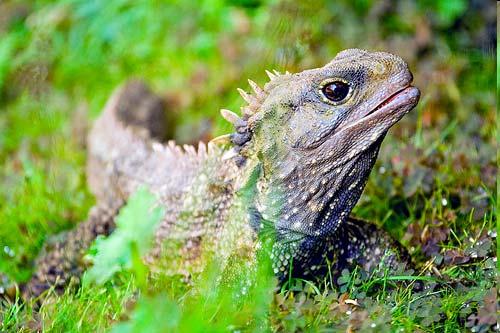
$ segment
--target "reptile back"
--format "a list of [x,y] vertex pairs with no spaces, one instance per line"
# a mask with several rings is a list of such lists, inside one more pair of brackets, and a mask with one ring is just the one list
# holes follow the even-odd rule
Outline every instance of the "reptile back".
[[218,221],[223,221],[233,193],[232,185],[237,169],[233,162],[222,160],[223,151],[214,146],[200,143],[197,149],[188,145],[181,147],[170,141],[162,144],[167,128],[164,105],[161,99],[150,91],[146,85],[137,81],[131,81],[116,90],[107,103],[102,114],[96,121],[88,137],[87,179],[89,186],[97,201],[96,207],[92,209],[87,220],[81,223],[74,229],[57,236],[45,246],[35,264],[36,272],[24,288],[24,295],[30,297],[37,296],[53,284],[59,292],[73,277],[78,278],[86,267],[83,257],[93,240],[100,235],[109,235],[115,228],[114,218],[123,204],[134,191],[143,186],[156,195],[159,204],[165,208],[165,215],[156,232],[155,245],[145,260],[152,263],[169,251],[163,247],[166,238],[175,239],[181,246],[174,251],[182,253],[182,268],[175,271],[186,271],[186,267],[196,260],[204,238],[216,239]]

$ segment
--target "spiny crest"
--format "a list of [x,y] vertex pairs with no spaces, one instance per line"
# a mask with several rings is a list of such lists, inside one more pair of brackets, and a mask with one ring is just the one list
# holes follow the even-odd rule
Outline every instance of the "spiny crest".
[[223,150],[218,146],[211,142],[207,144],[203,142],[199,142],[197,147],[192,145],[185,144],[181,146],[172,140],[167,141],[169,142],[163,143],[156,141],[152,141],[151,148],[155,153],[160,153],[156,156],[163,156],[169,158],[174,158],[177,160],[184,160],[186,157],[200,161],[202,161],[209,156],[213,156],[216,154],[222,155]]
[[235,129],[235,133],[223,135],[215,138],[210,142],[217,144],[233,144],[234,146],[232,150],[226,154],[227,159],[235,157],[239,157],[241,166],[244,162],[245,157],[245,150],[251,138],[255,124],[262,118],[259,112],[262,104],[268,95],[270,90],[274,87],[279,78],[286,76],[291,75],[288,71],[283,75],[274,69],[272,73],[266,69],[266,73],[269,77],[270,81],[262,88],[258,86],[255,82],[249,79],[248,82],[254,93],[250,94],[240,88],[237,89],[241,96],[247,104],[241,108],[242,112],[242,117],[229,110],[225,109],[220,110],[222,117],[233,125]]
[[250,86],[254,92],[253,96],[248,94],[245,91],[239,88],[237,89],[243,99],[247,102],[246,106],[242,107],[243,115],[249,118],[258,111],[262,103],[267,96],[267,91],[261,88],[253,81],[249,79],[248,81]]

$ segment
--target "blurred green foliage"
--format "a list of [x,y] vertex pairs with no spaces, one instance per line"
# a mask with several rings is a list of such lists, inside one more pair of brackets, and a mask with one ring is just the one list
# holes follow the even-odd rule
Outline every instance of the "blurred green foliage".
[[[375,221],[404,243],[424,275],[433,266],[455,288],[437,287],[430,295],[399,287],[392,292],[380,292],[361,298],[362,310],[345,303],[346,298],[330,289],[299,282],[295,289],[269,295],[272,285],[265,274],[255,293],[262,292],[237,304],[231,304],[232,290],[215,291],[209,272],[194,287],[171,277],[148,277],[149,288],[138,287],[134,275],[125,271],[101,286],[88,286],[43,305],[38,315],[16,303],[0,307],[0,330],[19,330],[22,326],[51,331],[101,331],[122,320],[131,319],[114,328],[118,331],[145,329],[168,312],[171,320],[164,324],[189,329],[212,327],[218,330],[307,330],[360,328],[369,331],[401,328],[406,331],[456,331],[466,326],[480,331],[487,329],[488,289],[492,287],[491,243],[482,242],[496,224],[496,106],[495,79],[496,59],[496,11],[491,2],[474,0],[400,1],[293,1],[241,0],[173,1],[85,0],[31,1],[16,0],[0,2],[0,268],[0,288],[4,280],[26,281],[31,273],[32,262],[46,238],[83,220],[93,201],[85,186],[85,134],[115,86],[134,76],[147,80],[164,99],[177,120],[175,138],[181,142],[193,142],[232,130],[218,118],[219,107],[237,110],[241,103],[235,87],[247,88],[246,78],[265,83],[264,69],[297,71],[325,64],[340,50],[351,47],[384,50],[400,55],[409,62],[422,96],[419,106],[390,131],[355,215]],[[358,279],[350,293],[360,292],[384,277]],[[477,259],[460,266],[456,259],[469,253],[481,254]],[[215,323],[211,318],[223,315],[227,318]]]
[[132,195],[128,201],[127,205],[122,209],[116,219],[117,230],[105,239],[101,238],[97,238],[94,245],[90,250],[90,257],[93,263],[92,267],[88,269],[83,279],[83,283],[88,283],[95,282],[101,284],[107,281],[117,272],[125,268],[133,270],[139,283],[144,284],[146,279],[144,267],[140,264],[142,256],[146,255],[151,246],[156,228],[164,216],[164,207],[155,206],[156,200],[155,196],[144,188],[140,188],[137,192]]

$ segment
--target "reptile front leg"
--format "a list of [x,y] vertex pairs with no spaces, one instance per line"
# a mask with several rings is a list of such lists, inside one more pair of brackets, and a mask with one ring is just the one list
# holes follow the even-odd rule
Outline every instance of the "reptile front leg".
[[372,223],[350,217],[340,228],[337,234],[339,257],[339,270],[346,268],[351,268],[358,265],[367,272],[373,271],[379,267],[394,270],[401,264],[410,265],[409,256],[405,248],[395,240],[385,231]]

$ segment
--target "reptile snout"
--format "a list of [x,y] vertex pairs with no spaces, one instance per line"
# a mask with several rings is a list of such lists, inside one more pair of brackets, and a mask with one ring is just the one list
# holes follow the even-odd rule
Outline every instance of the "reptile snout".
[[[391,84],[395,85],[402,88],[409,86],[413,80],[413,76],[411,72],[407,63],[399,56],[383,52],[377,52],[376,54],[380,56],[380,60],[377,62],[375,62],[375,67],[382,65],[386,68],[386,75],[389,79]],[[376,72],[378,70],[376,68],[372,71]]]

